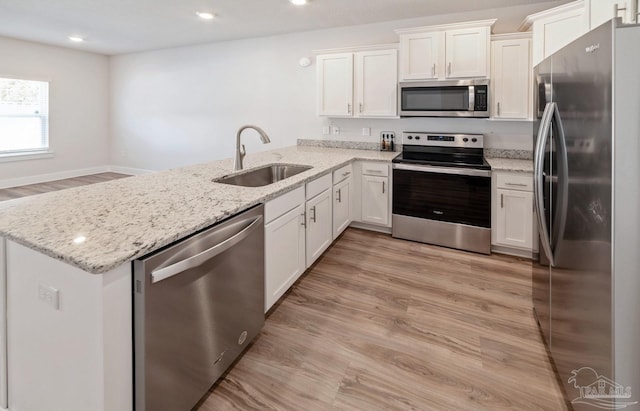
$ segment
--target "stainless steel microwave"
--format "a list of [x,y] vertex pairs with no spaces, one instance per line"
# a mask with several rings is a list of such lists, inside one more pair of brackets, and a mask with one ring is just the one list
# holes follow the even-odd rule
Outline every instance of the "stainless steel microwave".
[[398,109],[401,117],[462,117],[489,118],[489,79],[473,79],[472,80],[444,81],[399,82],[399,105]]

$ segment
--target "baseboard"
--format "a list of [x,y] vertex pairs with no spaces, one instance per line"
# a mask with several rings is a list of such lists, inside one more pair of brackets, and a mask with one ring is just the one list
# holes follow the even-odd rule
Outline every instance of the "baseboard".
[[134,168],[129,167],[117,166],[109,166],[109,171],[124,174],[135,175],[139,175],[146,174],[154,172],[154,170],[150,170]]
[[391,227],[379,226],[371,224],[359,222],[354,221],[350,223],[350,227],[358,228],[373,231],[379,232],[387,234],[391,234],[392,230]]
[[154,171],[150,170],[116,166],[98,166],[100,167],[95,167],[57,172],[30,176],[6,179],[0,180],[0,189],[47,182],[64,179],[77,177],[107,172],[115,172],[123,174],[136,175],[146,174]]
[[501,254],[503,254],[530,259],[533,259],[534,253],[530,250],[520,249],[501,246],[493,245],[491,247],[491,252]]
[[41,183],[57,180],[82,176],[100,173],[109,172],[111,167],[107,166],[98,166],[100,167],[95,167],[57,172],[30,176],[6,179],[0,180],[0,189],[25,185]]

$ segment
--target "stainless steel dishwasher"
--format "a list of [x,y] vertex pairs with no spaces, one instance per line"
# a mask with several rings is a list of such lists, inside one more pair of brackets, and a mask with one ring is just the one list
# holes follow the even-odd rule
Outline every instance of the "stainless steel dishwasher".
[[134,262],[134,359],[135,411],[189,411],[240,354],[259,332],[264,323],[264,205],[260,205],[170,246]]

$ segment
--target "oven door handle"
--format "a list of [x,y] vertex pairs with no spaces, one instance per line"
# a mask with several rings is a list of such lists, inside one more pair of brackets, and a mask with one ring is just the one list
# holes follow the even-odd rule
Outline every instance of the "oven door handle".
[[424,165],[413,165],[397,163],[392,164],[392,169],[412,171],[443,174],[460,175],[466,176],[489,177],[491,176],[491,170],[483,170],[468,168],[443,167],[439,167]]

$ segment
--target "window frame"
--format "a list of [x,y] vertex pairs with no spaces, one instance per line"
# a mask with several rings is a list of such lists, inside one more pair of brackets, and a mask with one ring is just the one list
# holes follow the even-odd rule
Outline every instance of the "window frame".
[[46,113],[32,114],[0,114],[1,118],[36,118],[40,119],[40,140],[43,146],[39,147],[21,149],[7,150],[0,150],[0,162],[19,160],[28,160],[42,158],[48,158],[53,157],[53,151],[51,146],[50,125],[50,98],[52,81],[50,79],[36,76],[20,76],[0,73],[0,79],[5,79],[30,81],[46,83],[46,96],[44,104]]

